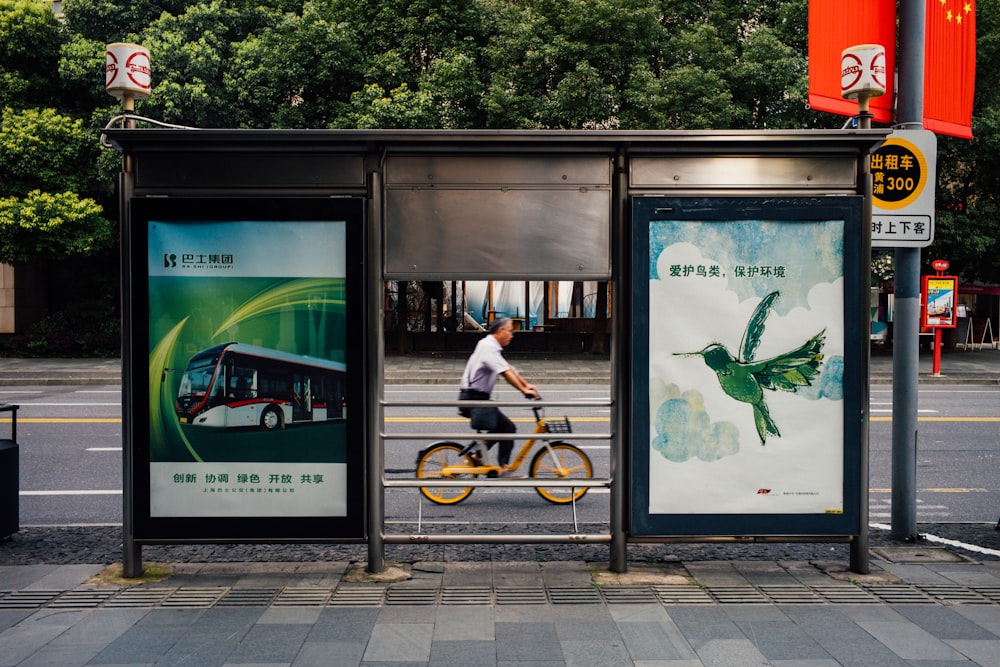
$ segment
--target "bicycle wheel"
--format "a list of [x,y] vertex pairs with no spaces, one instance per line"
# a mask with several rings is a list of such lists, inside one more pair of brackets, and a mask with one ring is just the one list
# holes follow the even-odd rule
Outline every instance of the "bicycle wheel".
[[[416,478],[443,478],[442,471],[445,467],[464,466],[473,466],[472,460],[466,455],[462,455],[463,445],[453,442],[440,442],[429,446],[418,459],[416,469]],[[428,499],[435,503],[446,505],[460,502],[469,496],[475,488],[471,487],[456,487],[440,486],[438,487],[420,487],[420,492]],[[447,479],[472,478],[476,475],[466,474],[449,474]]]
[[[555,441],[537,452],[531,463],[530,470],[532,478],[568,479],[573,478],[590,478],[594,475],[592,465],[588,456],[576,446],[562,441]],[[550,502],[560,504],[568,503],[583,497],[587,491],[587,487],[540,487],[535,487],[538,494]]]

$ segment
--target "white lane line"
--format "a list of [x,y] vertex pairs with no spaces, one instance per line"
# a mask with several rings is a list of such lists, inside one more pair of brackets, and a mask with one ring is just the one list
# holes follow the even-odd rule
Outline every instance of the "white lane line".
[[40,394],[44,392],[41,390],[0,390],[0,394]]
[[[922,533],[922,537],[928,541],[955,547],[979,553],[996,556],[1000,556],[1000,550],[996,550],[969,544],[925,533]],[[891,526],[887,524],[870,523],[868,527],[887,531],[891,530]]]
[[110,390],[78,390],[73,393],[89,394],[87,393],[104,394],[120,394],[122,389],[114,389]]
[[84,528],[107,527],[120,527],[124,524],[120,522],[111,522],[107,523],[69,523],[47,524],[21,524],[21,528]]
[[60,496],[83,495],[122,495],[123,491],[119,490],[50,490],[20,491],[19,496]]
[[89,447],[84,451],[101,452],[110,451],[121,452],[123,448],[121,447]]
[[[869,412],[876,413],[890,413],[894,410],[890,409],[885,409],[871,408]],[[920,413],[927,413],[936,414],[940,411],[929,409],[918,409],[917,412]]]
[[100,406],[105,407],[109,406],[120,407],[123,405],[119,402],[70,402],[61,403],[33,402],[27,405],[34,407],[96,407]]

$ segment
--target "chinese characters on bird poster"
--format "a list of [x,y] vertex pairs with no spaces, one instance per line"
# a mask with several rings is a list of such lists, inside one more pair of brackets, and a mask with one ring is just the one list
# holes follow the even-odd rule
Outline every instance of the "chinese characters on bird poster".
[[343,517],[347,512],[347,421],[352,406],[347,401],[346,225],[344,221],[189,220],[168,221],[151,218],[146,222],[148,243],[148,311],[149,509],[151,517]]
[[[721,216],[718,207],[700,215],[696,205],[680,214],[682,200],[669,200],[669,205],[643,202],[636,205],[637,242],[633,253],[638,333],[633,334],[636,356],[633,472],[638,493],[633,500],[633,521],[667,534],[774,534],[828,530],[852,506],[844,494],[858,485],[849,477],[845,443],[860,436],[845,425],[845,367],[857,367],[857,353],[845,349],[849,319],[844,293],[860,291],[858,280],[848,275],[845,253],[849,224],[838,215],[795,217],[795,202],[771,217],[766,206],[753,207],[752,216],[736,208]],[[851,233],[860,233],[860,207],[854,206]],[[779,525],[783,517],[794,517],[795,527]],[[743,518],[735,523],[714,523],[734,516]],[[641,310],[647,310],[648,326],[641,322]],[[650,528],[633,525],[639,534]]]

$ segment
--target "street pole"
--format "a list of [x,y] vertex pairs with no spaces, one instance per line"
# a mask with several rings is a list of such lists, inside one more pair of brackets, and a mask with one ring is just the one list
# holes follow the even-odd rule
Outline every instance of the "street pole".
[[[894,294],[892,452],[891,534],[893,538],[914,541],[918,538],[916,526],[916,468],[919,356],[920,287],[920,247],[895,247]],[[905,129],[922,129],[924,69],[925,3],[921,0],[902,0],[899,4],[899,23],[898,124]]]

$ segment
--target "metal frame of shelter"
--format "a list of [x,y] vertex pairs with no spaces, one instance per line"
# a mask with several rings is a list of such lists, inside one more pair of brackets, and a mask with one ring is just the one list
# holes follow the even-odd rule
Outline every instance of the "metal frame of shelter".
[[[106,129],[104,138],[124,155],[119,187],[122,216],[124,561],[126,575],[142,571],[141,547],[146,544],[198,542],[368,542],[368,570],[382,571],[386,543],[608,542],[611,570],[626,571],[629,541],[813,541],[850,542],[852,571],[867,572],[868,271],[853,280],[857,293],[845,297],[845,318],[859,333],[844,343],[858,346],[848,392],[855,395],[858,414],[844,415],[852,434],[855,465],[845,487],[846,517],[831,530],[783,530],[778,515],[767,530],[747,534],[737,524],[720,535],[634,535],[629,520],[632,497],[634,365],[643,361],[631,347],[634,312],[648,306],[633,299],[633,201],[649,197],[695,200],[724,199],[733,203],[783,201],[806,207],[852,199],[862,233],[855,260],[870,254],[871,204],[869,154],[887,135],[881,130],[721,131],[520,131],[158,130]],[[132,227],[154,218],[158,202],[236,202],[240,211],[257,202],[314,202],[340,199],[361,201],[363,233],[354,236],[363,257],[361,307],[353,308],[362,341],[350,416],[361,435],[361,454],[348,456],[349,465],[364,467],[363,498],[348,499],[349,510],[365,517],[330,531],[306,521],[302,535],[268,535],[265,520],[255,529],[213,538],[211,520],[180,517],[165,531],[148,516],[148,500],[136,497],[148,490],[148,450],[144,395],[136,386],[149,382],[144,320],[148,320],[145,280],[139,256],[145,236]],[[414,435],[387,433],[384,424],[382,289],[386,280],[449,280],[453,279],[610,280],[613,298],[611,400],[597,403],[611,408],[609,432],[588,436],[611,441],[610,477],[569,482],[565,485],[610,488],[610,528],[607,534],[523,535],[387,534],[384,523],[384,490],[422,486],[418,480],[385,479],[384,442]],[[483,480],[460,485],[534,486],[531,480]],[[468,438],[468,433],[421,433],[419,438]],[[454,402],[394,403],[390,405],[450,405]],[[153,215],[136,215],[138,203]]]

